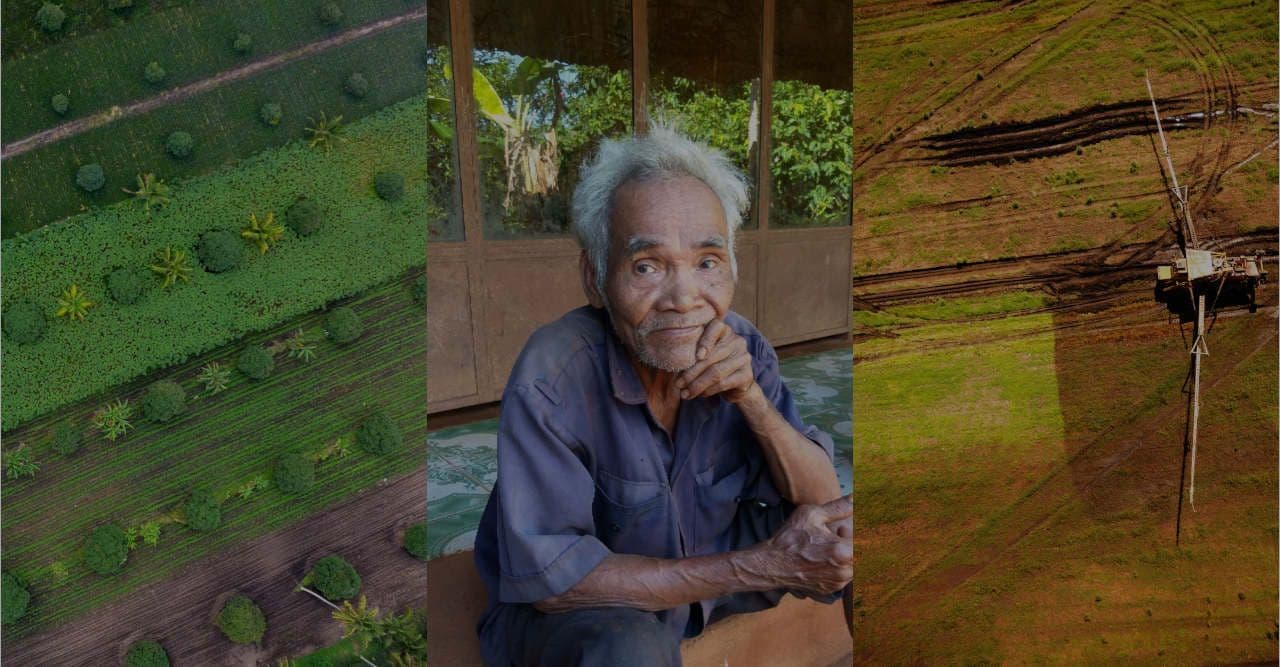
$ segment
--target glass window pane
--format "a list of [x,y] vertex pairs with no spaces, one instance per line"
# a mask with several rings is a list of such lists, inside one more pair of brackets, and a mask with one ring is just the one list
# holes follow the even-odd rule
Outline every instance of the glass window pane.
[[850,225],[851,219],[852,125],[852,4],[846,0],[801,0],[777,3],[775,42],[775,75],[773,85],[770,171],[772,182],[770,221],[771,227],[824,226]]
[[428,98],[428,184],[426,205],[429,241],[460,241],[464,238],[458,177],[452,82],[443,74],[451,67],[449,10],[447,0],[428,0],[428,36],[426,53]]
[[592,152],[602,137],[618,137],[632,133],[631,35],[631,4],[629,0],[567,0],[557,3],[556,11],[545,11],[544,5],[513,0],[473,0],[471,5],[475,39],[475,90],[477,113],[477,148],[486,238],[505,239],[570,233],[570,198],[581,162]]
[[[762,4],[759,0],[736,3],[692,4],[678,0],[655,0],[649,3],[649,33],[651,82],[647,104],[654,121],[673,123],[683,132],[722,151],[747,175],[754,191],[758,150],[762,13]],[[754,205],[744,218],[743,227],[749,229],[757,227]]]

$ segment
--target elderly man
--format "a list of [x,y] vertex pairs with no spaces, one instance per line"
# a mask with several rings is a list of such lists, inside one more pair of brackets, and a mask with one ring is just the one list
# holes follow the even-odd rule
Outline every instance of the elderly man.
[[478,628],[487,665],[680,665],[679,642],[727,615],[773,607],[785,592],[831,600],[852,579],[851,504],[842,497],[833,466],[831,438],[800,421],[771,346],[750,323],[729,310],[736,279],[734,236],[747,201],[745,180],[721,154],[661,127],[646,137],[604,142],[594,160],[585,164],[573,200],[574,223],[582,246],[581,283],[590,303],[535,331],[516,363],[504,392],[498,440],[498,478],[478,531],[475,559],[490,599]]

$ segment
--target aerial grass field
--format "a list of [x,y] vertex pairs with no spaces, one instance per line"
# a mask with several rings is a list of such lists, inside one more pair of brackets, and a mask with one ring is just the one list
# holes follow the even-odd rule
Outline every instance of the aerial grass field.
[[[1278,211],[1276,14],[1266,3],[899,3],[855,1],[854,407],[856,662],[871,664],[1153,664],[1274,663],[1277,658],[1277,422],[1276,221]],[[1189,187],[1191,214],[1201,241],[1232,254],[1262,254],[1272,280],[1259,288],[1259,312],[1225,308],[1212,323],[1204,369],[1194,508],[1184,467],[1189,331],[1151,297],[1156,267],[1177,255],[1164,166],[1143,76],[1151,77],[1179,183]]]

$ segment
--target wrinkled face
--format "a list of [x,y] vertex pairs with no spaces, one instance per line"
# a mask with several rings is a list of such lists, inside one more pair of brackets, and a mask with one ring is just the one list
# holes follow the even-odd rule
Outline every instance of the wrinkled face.
[[612,324],[626,347],[645,365],[665,371],[677,372],[694,365],[697,342],[708,323],[727,314],[734,292],[727,227],[721,204],[711,189],[695,177],[683,177],[678,179],[629,182],[616,191],[610,224],[609,257],[605,289]]

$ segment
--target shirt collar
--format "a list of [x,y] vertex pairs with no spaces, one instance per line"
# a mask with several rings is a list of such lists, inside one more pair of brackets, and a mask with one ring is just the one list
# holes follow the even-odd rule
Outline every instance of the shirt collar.
[[613,395],[622,402],[633,405],[647,403],[647,396],[631,362],[628,352],[617,334],[605,309],[599,309],[599,315],[604,323],[609,377]]

